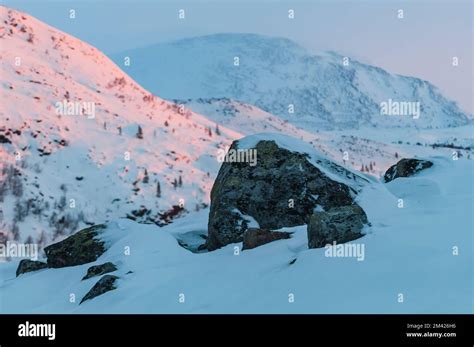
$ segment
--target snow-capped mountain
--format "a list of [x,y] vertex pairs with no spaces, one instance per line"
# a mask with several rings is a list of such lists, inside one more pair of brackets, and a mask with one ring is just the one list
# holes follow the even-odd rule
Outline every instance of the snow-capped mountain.
[[[462,112],[455,103],[445,98],[434,85],[418,78],[395,75],[380,68],[364,64],[350,58],[346,62],[345,57],[333,52],[314,54],[288,39],[268,37],[254,34],[217,34],[184,39],[123,52],[113,56],[114,60],[144,87],[167,99],[228,98],[251,104],[305,129],[352,129],[365,126],[429,128],[456,126],[466,124],[473,117]],[[399,111],[412,103],[417,104],[420,113]],[[124,58],[130,58],[130,66],[124,66]]]
[[[149,57],[130,54],[132,66],[121,69],[98,50],[23,13],[0,7],[0,232],[13,239],[48,244],[90,224],[106,223],[100,240],[108,247],[94,261],[62,267],[50,267],[17,275],[20,259],[0,264],[0,313],[377,313],[472,313],[472,172],[473,125],[419,131],[409,118],[380,118],[378,102],[385,98],[422,101],[423,112],[417,123],[421,127],[463,125],[468,118],[425,81],[398,76],[352,61],[346,68],[335,54],[313,56],[289,41],[252,35],[217,35],[162,45]],[[290,151],[308,154],[310,158],[330,157],[315,163],[322,169],[333,162],[358,169],[367,181],[357,192],[357,202],[365,211],[371,224],[358,246],[364,246],[363,258],[327,256],[325,248],[309,249],[306,225],[278,229],[292,236],[245,251],[239,241],[210,252],[199,250],[208,232],[209,193],[220,165],[216,158],[219,149],[225,149],[234,139],[260,132],[273,132],[297,137],[310,145],[284,140],[278,135],[267,135]],[[377,178],[400,158],[419,156],[432,161],[434,166],[412,177],[401,177],[386,184]],[[98,276],[85,278],[91,268],[113,262],[117,287],[79,304],[98,282]],[[143,82],[170,102],[149,93],[125,73],[150,80]],[[394,126],[394,122],[407,127],[380,131],[380,126]],[[285,113],[293,98],[294,114]],[[320,130],[355,126],[361,129]],[[239,67],[232,65],[238,54]],[[71,302],[71,293],[79,300]],[[403,293],[404,303],[397,299]]]
[[[227,148],[233,139],[259,132],[278,132],[304,140],[337,162],[380,176],[399,155],[418,153],[430,155],[435,149],[414,147],[415,141],[421,145],[446,144],[469,147],[470,128],[454,134],[450,132],[442,136],[435,131],[419,133],[410,128],[410,142],[400,141],[400,133],[392,132],[390,138],[377,132],[355,131],[335,133],[297,127],[290,122],[252,105],[226,98],[217,98],[165,101],[143,89],[98,50],[25,14],[1,7],[2,23],[0,27],[1,65],[2,84],[0,90],[0,199],[0,230],[10,238],[25,239],[29,236],[43,244],[76,230],[86,224],[98,223],[126,216],[145,222],[166,223],[183,208],[190,211],[202,208],[209,202],[209,192],[220,164],[215,158],[219,149]],[[167,85],[177,79],[160,77],[153,86]],[[275,40],[287,44],[300,54],[305,51],[284,40]],[[190,91],[197,86],[184,83]],[[189,110],[194,109],[205,117]],[[436,154],[444,149],[437,147]]]
[[0,230],[12,239],[24,240],[29,236],[44,243],[89,224],[127,216],[144,221],[165,223],[183,208],[189,211],[201,208],[210,201],[208,194],[219,166],[216,156],[218,149],[226,146],[241,134],[221,126],[217,134],[215,123],[202,116],[153,95],[138,85],[98,50],[23,13],[0,7],[0,44],[1,49],[0,70],[1,79],[0,92]]

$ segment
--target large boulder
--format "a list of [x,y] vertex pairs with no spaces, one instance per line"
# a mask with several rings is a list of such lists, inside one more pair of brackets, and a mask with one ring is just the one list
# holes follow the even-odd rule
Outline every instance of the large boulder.
[[16,271],[16,277],[17,277],[21,274],[29,272],[35,271],[46,268],[49,266],[45,263],[40,261],[35,261],[27,259],[22,259],[24,260],[21,260]]
[[242,250],[251,249],[273,241],[284,239],[288,239],[291,237],[291,233],[287,232],[281,232],[255,228],[250,228],[243,234],[243,245]]
[[343,243],[357,239],[363,236],[362,232],[364,225],[368,223],[367,217],[363,209],[359,206],[355,204],[353,205],[332,208],[328,211],[315,212],[311,217],[307,227],[308,243],[308,248],[318,248],[323,247],[334,242],[338,243]]
[[98,236],[103,232],[106,227],[105,225],[97,225],[82,230],[57,243],[51,245],[45,248],[44,251],[47,257],[47,263],[50,268],[58,268],[79,265],[95,261],[98,258],[104,253],[106,249],[103,241]]
[[229,244],[242,241],[244,233],[251,227],[273,230],[307,224],[314,211],[334,208],[354,204],[353,197],[357,191],[348,185],[330,178],[338,176],[355,182],[363,179],[321,156],[316,157],[305,154],[310,151],[315,152],[314,148],[305,148],[306,152],[302,153],[292,147],[282,145],[271,139],[260,139],[249,147],[247,142],[234,141],[228,152],[256,150],[257,158],[256,162],[233,162],[229,160],[223,162],[211,192],[211,202],[208,226],[208,237],[205,245],[209,251]]
[[417,159],[409,158],[402,159],[394,165],[389,168],[384,175],[384,180],[386,183],[391,181],[399,177],[408,177],[413,175],[425,169],[432,167],[433,163],[429,161]]

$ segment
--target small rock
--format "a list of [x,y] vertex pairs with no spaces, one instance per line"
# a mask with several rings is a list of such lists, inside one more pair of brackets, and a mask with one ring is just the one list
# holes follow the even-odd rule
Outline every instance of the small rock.
[[82,280],[88,279],[95,276],[103,275],[103,274],[112,272],[117,270],[117,268],[112,262],[108,262],[100,265],[90,266],[92,267],[88,268],[87,273],[83,278]]
[[80,265],[94,261],[105,252],[104,242],[96,237],[107,227],[104,225],[96,225],[82,230],[57,243],[50,245],[44,249],[47,259],[48,266],[52,268],[58,268],[70,266]]
[[279,232],[256,228],[250,228],[243,234],[243,245],[242,250],[255,248],[264,244],[269,243],[273,241],[284,239],[289,239],[292,233],[286,232]]
[[363,209],[359,206],[355,204],[353,205],[345,206],[333,208],[328,211],[316,212],[311,216],[310,221],[307,227],[308,239],[308,248],[321,248],[328,244],[332,244],[334,241],[338,243],[343,243],[357,239],[363,236],[362,231],[364,224],[368,223],[367,217]]
[[7,137],[2,134],[0,134],[0,143],[4,143],[11,144],[11,140],[7,138]]
[[432,162],[426,160],[412,159],[407,159],[402,159],[394,165],[389,168],[384,175],[384,179],[385,183],[387,183],[399,177],[407,177],[412,176],[422,170],[429,168],[433,166]]
[[114,285],[116,281],[118,278],[117,276],[110,275],[106,275],[101,278],[81,300],[80,304],[82,304],[84,301],[92,299],[109,291],[116,289],[115,285]]
[[35,261],[27,259],[22,259],[24,260],[21,260],[16,271],[16,277],[17,277],[21,274],[29,272],[35,271],[49,267],[46,263],[38,261]]

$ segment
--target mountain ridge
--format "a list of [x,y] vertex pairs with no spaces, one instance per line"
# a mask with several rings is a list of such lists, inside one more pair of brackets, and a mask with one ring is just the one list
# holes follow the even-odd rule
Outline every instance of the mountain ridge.
[[[378,67],[361,63],[349,57],[348,66],[344,66],[344,57],[334,52],[312,53],[290,39],[256,34],[221,33],[175,40],[123,52],[110,56],[118,65],[122,64],[125,56],[130,57],[131,65],[123,68],[144,86],[167,99],[189,99],[219,97],[232,99],[256,106],[296,125],[305,128],[332,130],[365,127],[400,127],[439,128],[463,125],[472,122],[472,116],[463,112],[456,103],[445,98],[437,88],[429,82],[418,78],[392,74]],[[405,117],[385,117],[380,114],[380,103],[396,97],[400,102],[420,102],[423,116],[415,121]],[[234,58],[238,58],[238,66],[234,65]],[[289,110],[289,105],[293,105],[294,113]]]
[[182,210],[191,211],[205,206],[209,200],[208,193],[219,164],[216,159],[218,148],[224,148],[241,135],[222,126],[217,135],[214,122],[179,105],[163,100],[142,88],[99,50],[28,15],[5,7],[0,7],[0,41],[1,49],[0,73],[2,77],[0,88],[0,196],[1,203],[0,228],[3,237],[18,240],[31,239],[43,244],[62,237],[84,226],[122,217],[151,222],[166,223]]

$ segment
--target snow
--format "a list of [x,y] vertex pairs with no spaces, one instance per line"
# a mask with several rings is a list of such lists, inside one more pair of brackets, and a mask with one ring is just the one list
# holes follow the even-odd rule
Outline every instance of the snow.
[[[325,175],[334,180],[351,185],[359,186],[367,182],[367,179],[355,172],[337,165],[321,153],[315,150],[315,148],[309,144],[305,142],[283,134],[265,133],[261,133],[245,137],[245,138],[238,140],[238,149],[246,149],[255,148],[259,141],[273,141],[281,148],[287,149],[292,152],[304,153],[308,155],[308,161],[313,165],[324,171]],[[342,176],[342,172],[347,177]]]
[[275,133],[280,132],[297,138],[301,138],[308,141],[314,138],[314,134],[297,127],[286,121],[253,105],[240,102],[232,99],[222,98],[200,99],[189,100],[177,100],[178,103],[182,104],[214,121],[215,123],[245,135],[249,135],[262,132],[270,132]]
[[[463,125],[473,121],[472,115],[466,114],[453,102],[445,98],[435,86],[428,82],[417,78],[392,74],[380,68],[360,63],[351,57],[348,67],[343,65],[343,56],[334,52],[312,53],[294,42],[284,38],[242,33],[228,33],[201,36],[160,43],[116,54],[111,57],[119,65],[127,55],[135,63],[123,69],[143,86],[166,99],[191,99],[191,105],[196,103],[195,99],[227,98],[255,106],[307,131],[356,129],[366,127],[413,128],[424,129]],[[380,114],[380,104],[391,98],[399,102],[421,102],[421,117],[415,120],[408,116],[386,116]],[[234,57],[239,57],[239,66],[234,66]],[[289,112],[289,105],[293,105],[294,112]]]
[[[108,227],[102,236],[109,248],[96,262],[60,269],[47,269],[15,276],[19,259],[0,264],[0,313],[473,313],[473,165],[472,156],[474,124],[453,127],[465,123],[465,117],[428,82],[392,74],[352,60],[350,69],[341,68],[338,53],[312,56],[291,41],[254,35],[224,34],[184,40],[128,53],[135,65],[146,66],[151,58],[158,74],[130,69],[121,70],[98,50],[27,15],[0,7],[1,29],[0,134],[21,129],[21,135],[9,134],[12,144],[0,145],[0,167],[12,165],[20,170],[24,184],[22,197],[6,194],[0,209],[0,231],[11,231],[15,204],[33,200],[45,207],[39,216],[29,213],[20,223],[20,241],[47,233],[45,245],[68,235],[55,236],[49,221],[62,197],[75,200],[76,207],[63,212],[79,220],[74,232],[90,223],[106,223]],[[307,249],[306,226],[281,229],[293,233],[290,239],[277,241],[243,252],[239,243],[210,252],[196,252],[207,233],[209,193],[220,166],[217,153],[245,135],[238,148],[251,148],[261,139],[272,140],[288,150],[307,153],[308,160],[332,178],[357,188],[356,202],[365,210],[371,225],[364,230],[366,236],[351,243],[364,246],[364,257],[325,257],[325,249]],[[409,102],[413,96],[426,102],[420,122],[414,126],[413,120],[388,118],[373,113],[373,106],[394,93]],[[116,263],[119,288],[79,305],[80,300],[100,277],[81,281],[89,267],[109,261]],[[122,217],[144,205],[156,215],[182,200],[189,213],[163,227],[137,223]],[[405,156],[432,160],[434,166],[408,178],[398,178],[385,185],[380,179],[386,169]],[[95,102],[95,117],[56,115],[54,105],[67,97],[72,100]],[[227,64],[238,53],[242,58],[238,72]],[[171,182],[182,175],[184,186],[174,189]],[[287,115],[288,103],[295,102],[296,115]],[[170,99],[181,99],[175,103],[152,95],[148,89]],[[161,182],[161,198],[156,197],[156,182]],[[22,66],[14,66],[15,56],[22,56]],[[22,152],[23,161],[15,162],[15,152]],[[146,91],[125,73],[144,83]],[[139,125],[143,131],[143,140],[136,137]],[[298,89],[296,102],[290,88]],[[371,164],[369,172],[356,171]],[[400,292],[404,295],[404,303],[397,302]],[[294,294],[295,303],[288,302],[289,294]],[[180,294],[185,294],[185,303],[179,303]],[[53,141],[67,140],[66,147]],[[34,35],[32,44],[27,41],[29,33]],[[146,168],[150,183],[144,183]],[[52,154],[40,156],[38,149]],[[453,247],[458,247],[459,255],[453,255]]]
[[[96,48],[49,26],[26,14],[0,7],[0,20],[6,23],[0,32],[2,53],[0,68],[2,83],[0,87],[0,134],[9,134],[12,144],[0,145],[0,182],[7,179],[3,170],[12,165],[20,170],[23,182],[23,195],[17,197],[7,191],[3,215],[0,219],[0,231],[10,236],[14,225],[19,227],[19,242],[32,236],[35,241],[46,235],[46,243],[59,239],[89,223],[101,223],[123,217],[144,205],[153,217],[184,201],[186,210],[194,210],[196,205],[209,204],[209,192],[218,170],[217,151],[230,145],[233,140],[242,136],[239,132],[221,126],[219,135],[215,133],[215,123],[203,116],[152,95],[137,84]],[[58,114],[55,106],[57,102],[62,103],[65,99],[81,105],[85,102],[95,104],[95,116]],[[25,213],[24,221],[14,217],[14,206],[25,206],[29,200],[42,207],[41,214]],[[51,228],[63,215],[72,222],[58,236]],[[54,207],[64,198],[68,206],[55,217]],[[175,189],[172,182],[182,176],[183,185]],[[161,188],[161,198],[156,197],[156,186],[159,181]],[[140,126],[143,132],[143,139],[136,138]],[[20,66],[15,66],[15,57],[22,57]],[[144,182],[145,169],[149,176],[149,183]],[[21,153],[22,160],[17,162],[14,156]],[[34,36],[33,42],[26,41],[29,34]],[[68,208],[72,198],[75,204],[75,208]],[[41,156],[40,149],[51,154]],[[17,130],[21,131],[21,135],[10,134]],[[212,128],[212,137],[206,132]]]
[[[194,213],[164,228],[122,220],[109,224],[104,236],[113,240],[108,251],[93,263],[68,268],[43,270],[15,277],[17,260],[0,266],[0,311],[6,313],[110,313],[376,313],[472,313],[472,226],[473,163],[469,160],[454,161],[449,158],[432,158],[435,166],[422,172],[415,178],[397,179],[387,184],[379,183],[365,187],[359,195],[358,203],[364,208],[372,225],[365,237],[351,242],[364,245],[364,259],[358,262],[357,257],[325,257],[325,249],[307,249],[306,226],[281,229],[294,233],[291,239],[276,241],[235,255],[234,247],[242,244],[229,245],[214,252],[195,254],[179,246],[175,237],[196,230],[207,230],[207,210]],[[99,278],[81,281],[88,267],[110,261],[118,265],[118,270],[112,274],[120,276],[117,289],[79,305],[79,301]],[[405,201],[405,208],[397,208],[397,201],[402,194]],[[69,303],[70,293],[76,294],[76,303]],[[433,189],[426,195],[426,184],[428,180]],[[397,302],[399,292],[404,295],[404,303]],[[124,247],[130,247],[131,255],[124,255]],[[459,255],[453,255],[453,246],[459,247]],[[294,294],[294,304],[288,301],[288,294]],[[180,294],[184,294],[185,302],[179,303]]]
[[[236,209],[233,209],[232,212],[237,213],[241,218],[247,222],[247,227],[250,228],[260,228],[260,226],[259,224],[252,216],[243,214],[240,210]],[[240,224],[239,227],[241,227]]]

